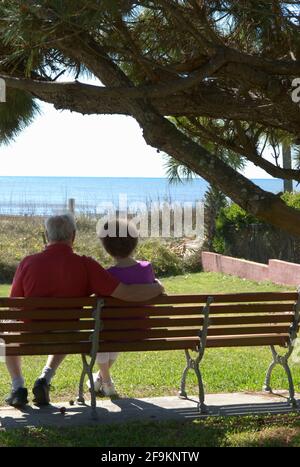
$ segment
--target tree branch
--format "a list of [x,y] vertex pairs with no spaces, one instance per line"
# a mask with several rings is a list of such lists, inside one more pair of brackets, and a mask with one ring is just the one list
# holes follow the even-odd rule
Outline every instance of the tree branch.
[[[271,127],[289,132],[291,131],[288,119],[283,121],[281,111],[273,106],[257,98],[243,97],[230,93],[224,89],[220,89],[215,83],[203,83],[191,94],[187,92],[169,96],[168,99],[152,98],[151,102],[160,114],[166,116],[171,115],[175,117],[185,116],[190,117],[208,117],[216,119],[220,118],[237,121],[241,120],[259,123],[267,127]],[[6,81],[8,87],[20,89],[29,92],[35,97],[45,102],[52,104],[58,109],[65,109],[86,114],[112,114],[131,115],[127,100],[114,97],[111,93],[115,88],[88,85],[78,82],[59,82],[31,80],[0,74]]]
[[[245,142],[246,135],[244,135],[244,142],[241,146],[218,136],[216,132],[209,131],[208,129],[200,125],[200,131],[205,134],[206,132],[206,142],[213,141],[217,144],[234,152],[244,157],[258,167],[262,168],[264,170],[269,174],[276,178],[294,180],[300,182],[300,170],[288,169],[281,168],[280,166],[274,164],[260,156],[249,140]],[[242,131],[241,127],[238,121],[236,127],[239,128],[240,126],[240,132]]]
[[[279,197],[260,188],[230,167],[220,159],[215,157],[204,148],[188,138],[166,119],[159,115],[149,102],[137,99],[136,101],[130,101],[130,113],[136,119],[143,129],[143,134],[147,143],[165,152],[188,167],[211,183],[215,184],[228,196],[253,215],[286,230],[293,234],[300,235],[300,212],[287,206]],[[112,79],[115,86],[131,85],[130,81],[108,56],[85,55],[84,50],[76,48],[73,53],[79,53],[81,61],[88,67],[96,65],[97,75],[107,87]]]
[[92,85],[84,84],[77,81],[73,82],[64,82],[42,81],[8,76],[0,74],[0,78],[4,79],[7,86],[15,89],[19,89],[30,93],[35,97],[43,101],[54,105],[58,109],[64,109],[78,112],[84,114],[120,114],[129,115],[126,103],[119,98],[114,98],[108,93],[106,88]]

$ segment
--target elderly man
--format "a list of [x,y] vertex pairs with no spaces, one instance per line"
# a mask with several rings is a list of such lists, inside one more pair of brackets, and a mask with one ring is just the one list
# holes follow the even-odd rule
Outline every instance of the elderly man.
[[[22,260],[16,272],[13,282],[11,293],[11,297],[82,297],[94,294],[101,296],[109,296],[128,301],[145,301],[161,294],[163,290],[162,286],[158,283],[142,285],[125,285],[111,275],[92,258],[75,254],[72,249],[75,237],[76,229],[75,221],[71,215],[67,214],[48,218],[45,225],[48,244],[43,252],[29,256]],[[11,393],[5,402],[15,407],[20,407],[27,404],[28,391],[24,386],[24,380],[21,369],[21,361],[19,357],[7,357],[7,367],[12,380],[12,388]],[[38,405],[49,405],[49,394],[50,382],[65,355],[48,356],[47,364],[33,386],[34,402]]]

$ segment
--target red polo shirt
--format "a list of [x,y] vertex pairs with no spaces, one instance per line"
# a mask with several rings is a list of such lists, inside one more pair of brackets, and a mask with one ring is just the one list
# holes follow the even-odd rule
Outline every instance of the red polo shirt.
[[110,296],[119,284],[120,281],[107,272],[98,262],[89,257],[77,255],[73,251],[71,247],[65,244],[58,243],[46,247],[43,252],[29,256],[23,259],[19,265],[14,278],[11,291],[11,297],[85,297],[94,294],[98,296]]

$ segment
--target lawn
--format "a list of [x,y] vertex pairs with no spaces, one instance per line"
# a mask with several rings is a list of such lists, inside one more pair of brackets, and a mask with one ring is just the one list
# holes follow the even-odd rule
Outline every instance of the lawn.
[[173,421],[163,422],[142,421],[126,423],[119,426],[117,424],[81,427],[75,428],[30,428],[4,431],[0,431],[0,447],[94,447],[104,447],[108,448],[121,447],[154,447],[189,447],[193,448],[206,447],[285,447],[289,446],[300,447],[300,419],[297,415],[268,416],[229,418],[225,419],[220,417],[184,422]]
[[[134,423],[128,424],[121,437],[119,427],[91,427],[84,430],[72,430],[30,429],[31,438],[25,441],[21,432],[8,433],[0,432],[0,445],[21,445],[25,442],[34,445],[77,445],[120,446],[183,445],[187,446],[218,445],[248,445],[275,443],[284,444],[286,439],[294,439],[293,444],[300,443],[300,425],[297,417],[290,417],[290,433],[285,429],[284,434],[280,432],[281,420],[275,417],[265,427],[263,420],[259,422],[259,431],[256,424],[257,418],[250,419],[249,424],[245,420],[220,422],[213,421],[177,423],[171,422],[166,425],[167,431],[157,439],[157,424],[153,422],[138,424],[138,430]],[[144,397],[170,395],[176,395],[185,360],[182,351],[121,354],[113,369],[113,375],[120,397]],[[237,349],[208,349],[204,358],[202,368],[206,393],[255,390],[261,390],[266,370],[271,358],[269,348],[239,348]],[[288,289],[269,283],[256,283],[233,277],[210,273],[197,273],[163,279],[167,292],[173,293],[233,292],[256,291],[273,291]],[[52,397],[53,401],[68,400],[75,397],[81,365],[80,358],[76,356],[70,356],[65,361],[58,372],[53,384]],[[24,373],[30,389],[45,361],[45,357],[26,357],[24,361]],[[0,398],[2,402],[9,389],[9,379],[4,365],[1,372],[0,389]],[[286,388],[286,377],[280,369],[274,372],[273,387]],[[292,369],[296,386],[296,390],[300,391],[300,367],[292,364]],[[187,388],[190,394],[198,392],[195,377],[190,375]],[[10,286],[0,285],[0,296],[7,296]]]

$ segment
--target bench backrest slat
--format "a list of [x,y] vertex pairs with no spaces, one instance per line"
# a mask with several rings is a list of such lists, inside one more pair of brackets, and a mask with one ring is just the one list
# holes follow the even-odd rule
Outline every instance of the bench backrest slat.
[[[105,297],[101,315],[100,350],[107,351],[160,350],[190,348],[195,349],[199,344],[199,333],[204,322],[203,308],[209,295],[182,295],[162,296],[144,304],[128,303]],[[34,355],[89,352],[91,347],[90,339],[95,325],[94,313],[97,303],[97,297],[86,298],[42,298],[16,299],[0,298],[0,338],[6,340],[7,354]],[[295,292],[258,292],[260,293],[213,294],[213,302],[210,307],[207,347],[218,347],[254,345],[285,345],[289,338],[289,329],[294,320],[296,302],[299,295]],[[14,336],[6,332],[19,334]]]
[[[118,330],[153,328],[163,327],[167,328],[172,327],[187,327],[198,326],[200,330],[203,323],[203,317],[187,317],[183,318],[179,317],[162,317],[164,318],[149,317],[151,318],[126,320],[119,319],[109,320],[103,320],[103,330]],[[291,323],[293,319],[293,313],[283,313],[281,314],[275,314],[271,316],[265,315],[243,316],[210,316],[210,324],[216,326],[224,325],[222,326],[255,324],[264,323]]]
[[6,344],[6,354],[11,355],[15,354],[20,355],[42,355],[52,353],[56,354],[65,353],[65,349],[70,347],[71,353],[78,353],[82,349],[88,353],[91,351],[91,337],[95,327],[94,311],[97,305],[97,298],[91,297],[74,299],[38,298],[14,299],[0,298],[0,337]]
[[[214,296],[214,303],[226,303],[249,302],[282,301],[296,301],[298,297],[297,292],[259,292],[227,294],[217,294],[213,293],[209,294],[185,295],[164,295],[148,301],[147,304],[153,304],[157,305],[166,304],[205,304],[210,296]],[[125,307],[132,306],[137,306],[137,302],[130,303],[119,300],[113,298],[107,297],[105,301],[106,306],[121,306]]]
[[0,322],[0,332],[35,332],[39,333],[40,332],[67,331],[73,331],[88,330],[92,331],[94,328],[94,320],[88,320],[66,321],[59,320],[59,321],[46,321],[32,322]]
[[[117,318],[121,317],[126,319],[130,318],[152,316],[156,316],[181,315],[185,316],[201,314],[202,307],[206,304],[200,305],[176,306],[166,306],[114,307],[104,307],[102,313],[102,318]],[[210,305],[210,315],[221,314],[267,313],[284,312],[293,311],[294,304],[293,300],[281,303],[253,303],[247,304],[243,303],[233,304],[214,304]]]
[[48,344],[63,343],[67,343],[90,342],[91,332],[59,332],[55,333],[22,333],[15,335],[11,334],[7,335],[0,334],[1,339],[5,340],[6,344],[22,343],[35,344],[43,344],[50,343]]
[[[156,328],[158,329],[129,330],[125,333],[121,331],[103,331],[100,335],[100,342],[107,342],[105,341],[114,342],[126,342],[142,340],[146,339],[184,337],[193,337],[197,338],[199,335],[199,328],[192,328],[194,329],[186,328],[175,329],[171,328],[168,329],[164,328]],[[253,335],[276,334],[287,334],[287,326],[269,325],[268,326],[246,327],[238,327],[220,328],[216,327],[208,329],[208,336],[226,336]]]
[[97,297],[66,298],[40,297],[42,298],[6,298],[0,297],[0,308],[6,307],[11,308],[26,308],[30,309],[47,308],[61,308],[59,309],[75,308],[90,307],[95,308],[97,305]]
[[93,309],[52,309],[24,310],[9,309],[5,310],[0,310],[0,320],[42,320],[57,320],[55,321],[64,320],[73,320],[93,318]]

